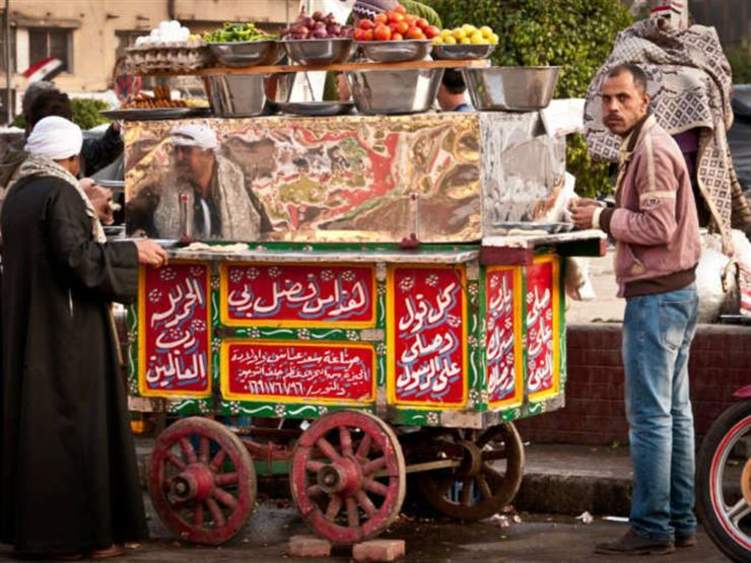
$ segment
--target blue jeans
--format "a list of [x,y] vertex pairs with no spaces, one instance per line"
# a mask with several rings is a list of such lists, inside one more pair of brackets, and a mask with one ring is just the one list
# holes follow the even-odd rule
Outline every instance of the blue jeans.
[[634,487],[630,518],[631,526],[637,534],[654,539],[670,539],[676,534],[685,536],[696,531],[696,519],[693,512],[694,496],[694,427],[689,392],[688,369],[689,348],[695,332],[698,304],[695,283],[684,288],[665,293],[628,298],[623,327],[623,347],[626,411],[629,423],[630,452],[634,469]]

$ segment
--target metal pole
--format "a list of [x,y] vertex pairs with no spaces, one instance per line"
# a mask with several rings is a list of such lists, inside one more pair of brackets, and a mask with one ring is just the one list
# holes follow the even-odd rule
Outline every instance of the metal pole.
[[6,78],[6,111],[7,125],[10,125],[13,119],[13,110],[11,102],[11,47],[12,47],[10,35],[10,20],[9,16],[10,0],[5,0],[4,28],[5,32],[5,56]]

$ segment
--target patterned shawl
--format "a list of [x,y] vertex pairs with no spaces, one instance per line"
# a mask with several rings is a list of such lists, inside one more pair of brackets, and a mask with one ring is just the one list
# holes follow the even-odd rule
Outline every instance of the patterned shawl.
[[714,28],[695,25],[683,31],[659,28],[654,20],[643,20],[618,34],[613,51],[590,85],[587,94],[584,120],[590,153],[597,160],[617,161],[621,140],[603,126],[601,116],[600,87],[608,72],[615,66],[625,63],[638,64],[647,74],[650,80],[651,110],[660,125],[673,135],[700,127],[700,143],[697,164],[698,184],[712,217],[712,229],[721,232],[725,253],[732,253],[731,226],[743,228],[751,223],[751,213],[735,174],[726,134],[733,122],[731,103],[732,81],[731,70]]

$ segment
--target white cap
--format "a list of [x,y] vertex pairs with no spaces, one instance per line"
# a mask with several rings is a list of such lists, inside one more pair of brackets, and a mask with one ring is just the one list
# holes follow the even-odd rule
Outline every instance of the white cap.
[[25,150],[32,155],[42,156],[55,160],[62,160],[80,154],[83,141],[81,129],[74,123],[62,117],[56,116],[48,116],[37,122],[27,140]]
[[216,134],[212,129],[207,126],[198,124],[185,124],[174,127],[169,134],[173,137],[173,143],[175,146],[194,147],[206,150],[217,150],[219,146]]

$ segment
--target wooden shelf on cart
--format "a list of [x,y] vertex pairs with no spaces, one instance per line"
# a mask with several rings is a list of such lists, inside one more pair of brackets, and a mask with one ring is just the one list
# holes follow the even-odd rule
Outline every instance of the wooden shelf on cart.
[[179,76],[183,75],[212,76],[234,74],[273,74],[277,73],[330,71],[337,72],[371,70],[409,70],[443,68],[484,68],[490,66],[490,61],[486,59],[479,60],[461,60],[419,61],[396,63],[376,63],[368,62],[346,63],[322,66],[300,65],[283,65],[239,67],[213,67],[192,71],[143,73],[144,76]]

